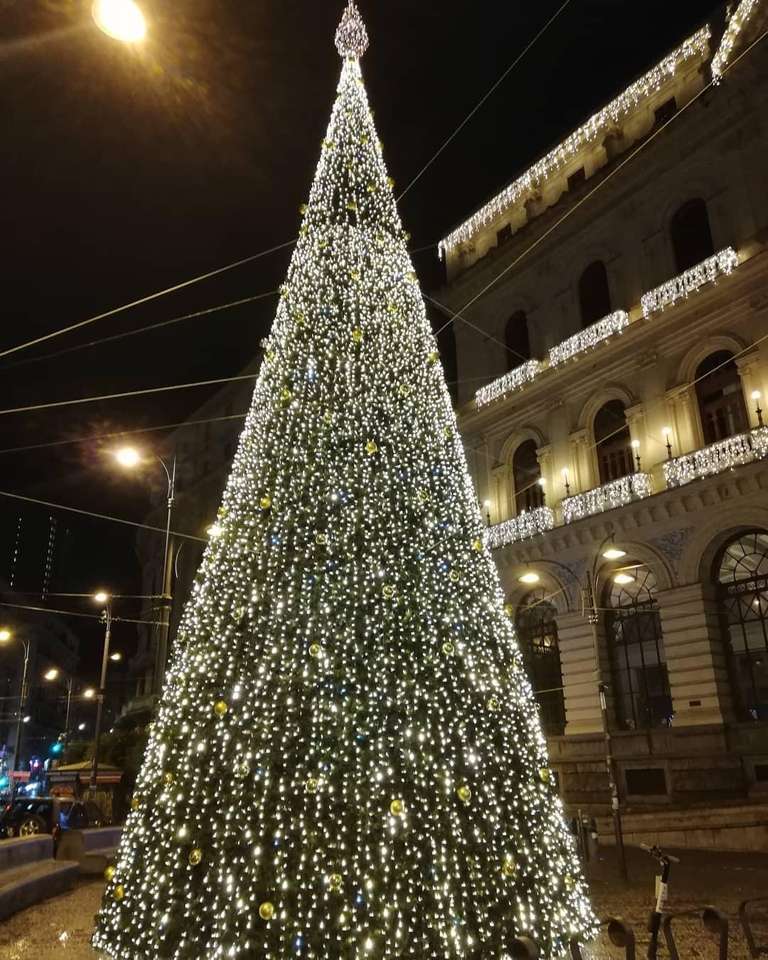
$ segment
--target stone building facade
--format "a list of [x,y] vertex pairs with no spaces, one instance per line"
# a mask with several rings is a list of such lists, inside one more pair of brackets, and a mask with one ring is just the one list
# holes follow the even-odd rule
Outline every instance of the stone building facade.
[[447,237],[441,245],[449,282],[434,297],[454,316],[460,389],[459,422],[509,605],[537,692],[562,795],[570,807],[604,812],[610,798],[605,761],[607,727],[619,796],[624,810],[672,809],[693,804],[732,810],[720,823],[727,834],[741,806],[768,797],[768,433],[761,407],[768,383],[768,42],[749,46],[768,26],[766,3],[739,3],[724,22],[705,26]]

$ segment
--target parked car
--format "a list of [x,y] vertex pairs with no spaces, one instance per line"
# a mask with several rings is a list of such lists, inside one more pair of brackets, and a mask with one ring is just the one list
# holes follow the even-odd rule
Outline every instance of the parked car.
[[81,801],[68,798],[44,797],[40,798],[17,798],[6,805],[0,814],[0,839],[16,837],[24,837],[47,833],[56,836],[63,830],[106,826],[109,822],[98,806],[93,801]]

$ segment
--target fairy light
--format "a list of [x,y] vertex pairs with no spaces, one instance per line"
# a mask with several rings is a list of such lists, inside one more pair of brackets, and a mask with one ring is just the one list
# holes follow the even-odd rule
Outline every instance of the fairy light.
[[491,550],[545,533],[553,529],[555,525],[555,517],[553,512],[550,508],[545,506],[528,511],[523,511],[516,517],[491,526],[487,531],[487,544]]
[[619,310],[598,321],[559,344],[551,348],[549,352],[549,363],[551,367],[557,366],[572,358],[590,350],[611,337],[621,333],[629,324],[629,316],[626,311]]
[[727,276],[739,265],[738,255],[732,247],[727,247],[709,258],[643,295],[641,301],[643,316],[648,319],[653,313],[657,313],[698,291],[704,285],[717,282],[718,277]]
[[591,937],[596,928],[570,833],[549,775],[545,740],[490,551],[443,374],[370,111],[359,62],[364,29],[353,4],[348,5],[339,46],[344,62],[329,126],[250,409],[217,519],[221,535],[210,539],[176,638],[160,703],[92,943],[114,960],[186,960],[297,956],[446,957],[474,950],[494,956],[512,933],[535,935],[548,956],[562,952],[571,936]]
[[561,503],[564,524],[568,524],[586,517],[626,505],[635,500],[642,499],[652,494],[651,477],[645,473],[635,473],[580,494],[564,498]]
[[708,24],[694,34],[650,71],[630,86],[618,97],[603,108],[467,220],[440,242],[439,249],[441,259],[456,246],[469,240],[521,200],[541,190],[548,180],[562,170],[586,145],[604,137],[606,129],[618,125],[636,109],[639,104],[656,94],[678,71],[680,67],[692,59],[706,54],[711,33]]
[[744,434],[736,435],[688,454],[666,461],[663,466],[666,484],[669,488],[682,486],[694,480],[717,474],[768,456],[768,427],[763,426]]
[[712,71],[713,79],[716,84],[720,82],[723,73],[730,59],[731,54],[739,38],[758,6],[760,0],[741,0],[734,12],[730,18],[719,47],[712,61]]
[[531,360],[514,368],[502,377],[479,389],[476,393],[476,401],[478,408],[485,406],[497,399],[524,386],[532,381],[544,366],[537,360]]

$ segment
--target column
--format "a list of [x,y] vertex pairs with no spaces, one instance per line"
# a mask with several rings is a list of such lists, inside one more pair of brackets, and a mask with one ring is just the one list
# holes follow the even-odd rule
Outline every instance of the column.
[[594,478],[593,461],[589,444],[589,437],[586,429],[581,429],[570,434],[569,439],[571,446],[571,463],[573,470],[573,475],[570,480],[571,486],[571,493],[583,492],[598,485]]
[[714,590],[708,585],[698,583],[659,592],[658,598],[665,652],[674,712],[674,727],[721,723],[733,720],[732,698],[725,645],[723,640]]
[[667,399],[671,412],[671,426],[674,432],[672,439],[673,456],[678,456],[701,448],[704,444],[698,412],[695,389],[690,383],[678,386],[667,392]]
[[593,625],[579,611],[558,616],[557,622],[559,647],[561,659],[566,717],[566,735],[593,733],[602,733],[603,728],[596,667],[594,633]]
[[[736,358],[735,362],[740,376],[744,401],[747,412],[747,421],[751,429],[758,427],[757,402],[752,397],[752,393],[757,390],[761,392],[760,407],[764,408],[764,397],[762,396],[759,355],[754,351]],[[765,422],[765,415],[762,420]]]
[[631,442],[639,444],[636,450],[633,445],[633,457],[640,454],[642,469],[647,472],[651,464],[651,452],[648,446],[647,437],[645,404],[640,403],[625,409],[625,416],[630,432]]
[[557,478],[553,477],[552,470],[552,447],[550,443],[537,449],[537,459],[540,471],[540,475],[544,483],[543,489],[545,502],[551,507],[555,500],[559,498],[559,488],[557,482]]

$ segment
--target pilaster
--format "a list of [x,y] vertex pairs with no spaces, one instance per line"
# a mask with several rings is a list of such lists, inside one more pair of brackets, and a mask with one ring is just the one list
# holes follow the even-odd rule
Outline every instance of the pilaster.
[[565,735],[572,735],[599,732],[603,731],[602,715],[599,695],[598,676],[596,669],[594,627],[579,611],[558,616],[558,639],[561,661],[566,718]]

